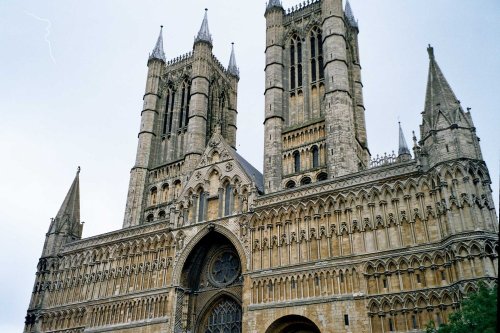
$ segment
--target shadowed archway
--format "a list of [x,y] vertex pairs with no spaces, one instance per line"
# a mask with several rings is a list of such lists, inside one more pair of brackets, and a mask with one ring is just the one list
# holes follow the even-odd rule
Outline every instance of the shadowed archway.
[[318,327],[312,321],[305,317],[297,315],[288,315],[290,316],[285,316],[277,320],[271,324],[265,333],[321,333]]
[[187,331],[199,333],[229,332],[240,333],[242,312],[241,304],[243,279],[242,278],[242,263],[236,247],[226,236],[212,229],[196,243],[187,256],[182,268],[176,293],[176,306],[174,328],[174,332],[183,332]]

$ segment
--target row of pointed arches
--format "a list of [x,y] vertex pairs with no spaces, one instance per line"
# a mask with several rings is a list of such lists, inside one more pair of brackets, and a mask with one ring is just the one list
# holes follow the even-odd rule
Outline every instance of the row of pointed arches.
[[294,273],[287,275],[256,279],[252,280],[252,297],[251,302],[255,304],[275,302],[281,302],[293,300],[348,294],[359,292],[362,278],[354,267],[344,267],[346,268],[327,269],[314,271]]

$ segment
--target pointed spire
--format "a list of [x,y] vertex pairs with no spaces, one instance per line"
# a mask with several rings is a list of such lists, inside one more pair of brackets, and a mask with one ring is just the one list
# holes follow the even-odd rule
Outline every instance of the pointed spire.
[[405,155],[411,155],[402,129],[401,124],[402,123],[398,122],[399,126],[399,143],[398,156]]
[[460,108],[460,103],[451,88],[443,74],[435,59],[433,47],[429,45],[427,49],[430,58],[426,97],[424,115],[424,119],[431,128],[433,128],[437,119],[436,118],[439,112],[442,112],[446,117]]
[[58,223],[60,228],[64,223],[69,223],[68,228],[69,226],[70,231],[75,231],[79,230],[73,228],[77,225],[80,226],[80,167],[78,167],[75,178],[69,189],[68,193],[65,198],[57,214],[55,219]]
[[206,7],[205,10],[204,18],[197,36],[195,39],[195,43],[201,41],[208,42],[211,46],[212,44],[212,37],[209,31],[208,21],[208,17],[207,14],[208,10]]
[[358,27],[358,23],[354,16],[349,0],[346,1],[345,10],[345,16],[349,24],[353,27]]
[[229,73],[237,77],[239,77],[239,70],[236,63],[234,48],[234,43],[231,43],[232,46],[231,51],[230,59],[229,63],[228,68]]
[[267,5],[267,10],[271,9],[271,8],[275,7],[283,9],[282,5],[281,0],[270,0],[268,4]]
[[163,40],[162,33],[163,25],[161,25],[160,33],[158,37],[157,41],[152,53],[150,54],[149,59],[156,59],[161,60],[164,62],[166,62],[165,53],[164,54],[163,44]]
[[78,167],[76,175],[70,188],[55,218],[52,218],[49,229],[46,235],[44,247],[42,253],[42,257],[56,256],[64,245],[75,240],[81,239],[83,227],[83,222],[80,222],[80,206],[79,179],[80,167]]

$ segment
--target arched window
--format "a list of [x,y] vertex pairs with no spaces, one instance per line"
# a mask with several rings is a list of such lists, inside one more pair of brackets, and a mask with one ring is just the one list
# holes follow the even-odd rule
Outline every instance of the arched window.
[[228,183],[227,183],[224,190],[225,194],[224,207],[224,216],[227,216],[231,214],[232,212],[232,202],[233,204],[232,195],[232,186]]
[[166,215],[165,211],[161,210],[163,211],[160,211],[158,216],[160,220],[161,219],[165,219]]
[[146,219],[147,222],[152,222],[154,220],[154,216],[153,214],[149,214]]
[[300,183],[302,184],[300,185],[304,185],[311,184],[311,182],[312,182],[310,177],[305,177],[303,178],[302,178]]
[[182,127],[187,125],[188,121],[189,108],[190,92],[190,84],[187,80],[185,81],[184,81],[182,85],[181,98],[181,106],[179,118],[179,128],[183,128]]
[[162,187],[162,199],[161,197],[162,202],[167,202],[168,200],[169,185],[168,184],[164,184]]
[[295,188],[296,185],[294,181],[291,180],[287,182],[285,186],[288,189]]
[[157,203],[157,189],[158,188],[154,187],[150,190],[150,205],[156,205]]
[[297,35],[293,35],[290,44],[289,48],[290,54],[290,90],[294,90],[298,87],[302,86],[303,82],[302,69],[302,46],[301,39]]
[[205,208],[206,194],[203,190],[203,189],[199,192],[198,211],[198,222],[204,221],[205,217],[204,215],[205,213]]
[[322,181],[327,180],[328,177],[326,173],[324,172],[320,173],[317,177],[317,181]]
[[205,327],[204,328],[204,333],[218,333],[223,332],[240,333],[242,324],[241,323],[242,313],[241,308],[234,300],[227,298],[221,301],[212,309],[210,313]]
[[186,96],[186,88],[185,84],[183,84],[181,92],[181,105],[179,119],[179,128],[181,128],[183,127],[184,115],[184,108]]
[[164,117],[163,130],[163,134],[169,133],[172,129],[172,125],[174,108],[175,96],[175,92],[172,84],[169,84],[168,89],[167,87],[166,99]]
[[217,127],[220,127],[221,133],[224,134],[225,127],[226,123],[226,110],[227,101],[226,92],[221,89],[216,82],[212,82],[210,88],[210,95],[209,106],[207,114],[207,124],[206,128],[207,134],[207,140],[209,140],[215,131]]
[[300,172],[301,164],[300,157],[300,153],[299,151],[295,151],[293,154],[294,160],[294,172],[296,173]]
[[187,126],[189,122],[190,103],[191,91],[191,82],[188,82],[187,85],[186,105],[185,108],[185,126]]
[[321,31],[318,27],[314,27],[311,32],[309,42],[310,40],[310,52],[311,74],[311,81],[314,82],[318,80],[318,76],[320,80],[324,78],[323,61],[322,38]]
[[312,167],[315,168],[319,167],[319,153],[318,148],[317,146],[313,146],[311,150],[312,154]]

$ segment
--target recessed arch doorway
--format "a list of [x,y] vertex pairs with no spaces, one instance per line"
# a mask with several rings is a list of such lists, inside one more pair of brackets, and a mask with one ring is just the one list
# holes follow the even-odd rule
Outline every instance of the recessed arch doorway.
[[318,327],[309,319],[305,317],[297,315],[289,315],[281,318],[272,323],[266,331],[265,333],[321,333]]
[[241,328],[242,309],[241,305],[243,281],[242,274],[242,262],[237,250],[233,243],[224,235],[212,229],[191,249],[182,267],[176,298],[176,309],[174,327],[174,331],[201,333],[218,333],[222,332],[241,333]]

